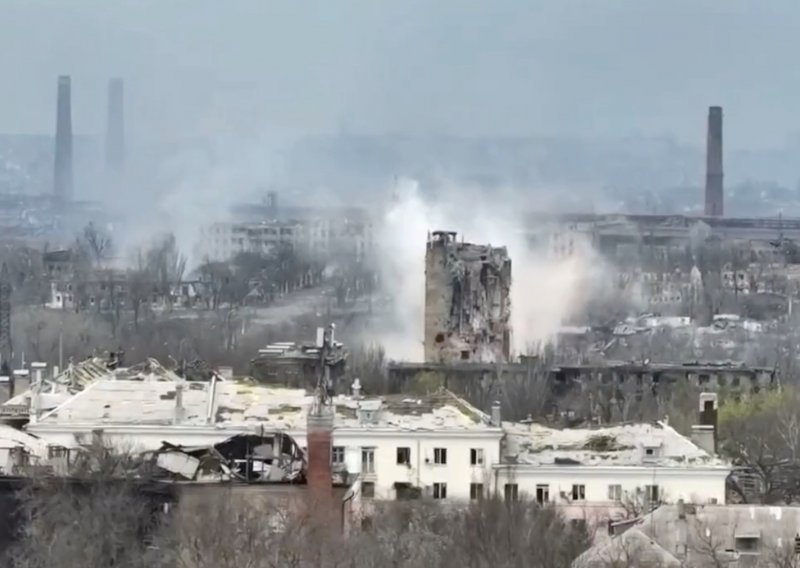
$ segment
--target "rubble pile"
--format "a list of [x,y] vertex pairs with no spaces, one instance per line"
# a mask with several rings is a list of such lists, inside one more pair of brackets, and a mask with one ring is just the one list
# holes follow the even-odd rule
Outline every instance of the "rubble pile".
[[257,482],[290,482],[301,483],[305,481],[306,469],[306,458],[302,450],[291,436],[280,433],[255,435],[251,434],[242,434],[234,436],[214,445],[189,447],[164,442],[162,448],[146,456],[153,469],[153,477],[177,481],[213,482],[224,481]]

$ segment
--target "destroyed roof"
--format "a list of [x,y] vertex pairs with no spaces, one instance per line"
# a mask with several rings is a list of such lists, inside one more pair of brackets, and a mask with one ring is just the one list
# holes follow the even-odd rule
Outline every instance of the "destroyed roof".
[[[241,381],[218,381],[213,384],[202,382],[183,382],[181,424],[185,426],[213,424],[228,427],[260,425],[271,431],[305,430],[308,411],[314,398],[303,389],[280,388]],[[425,397],[391,396],[370,399],[341,395],[334,397],[337,428],[399,429],[429,431],[498,430],[489,426],[489,416],[448,391],[442,391]],[[146,383],[134,380],[100,380],[38,419],[40,424],[79,423],[158,425],[173,423],[176,413],[177,382],[161,381]]]
[[164,442],[158,451],[148,453],[151,457],[150,463],[156,467],[152,474],[156,477],[167,477],[176,480],[204,481],[208,482],[235,480],[249,482],[283,482],[304,481],[306,473],[306,460],[302,450],[291,436],[280,433],[263,433],[259,435],[238,434],[214,445],[195,447],[183,447]]
[[594,429],[556,429],[537,424],[503,423],[507,434],[505,458],[515,463],[541,466],[547,465],[606,466],[647,466],[690,468],[699,466],[716,467],[727,467],[725,462],[710,455],[687,438],[663,422],[652,423],[630,424]]
[[[55,377],[43,378],[43,400],[55,400],[57,405],[66,400],[70,395],[82,390],[96,381],[103,379],[121,380],[157,381],[161,380],[174,381],[180,379],[175,373],[163,367],[157,360],[150,358],[143,362],[132,366],[109,370],[107,358],[93,357],[77,363],[72,363]],[[29,388],[3,403],[3,406],[27,405],[30,401],[31,395],[31,389]],[[49,407],[43,406],[43,411],[54,407],[55,405]]]
[[[261,359],[298,359],[319,360],[320,354],[320,348],[315,344],[300,344],[293,342],[277,342],[268,345],[264,348],[258,350],[258,355],[252,361],[257,361]],[[332,357],[340,359],[346,358],[346,354],[342,342],[334,341],[332,347]]]
[[20,430],[4,424],[0,424],[0,449],[8,449],[20,447],[24,448],[32,455],[42,457],[47,457],[47,443],[38,437]]

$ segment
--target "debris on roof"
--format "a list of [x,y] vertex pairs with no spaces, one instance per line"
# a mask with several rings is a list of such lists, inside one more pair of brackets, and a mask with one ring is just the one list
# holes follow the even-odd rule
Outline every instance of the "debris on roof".
[[[140,380],[103,380],[97,382],[39,418],[38,424],[118,424],[141,425],[176,424],[177,388],[181,383],[180,424],[229,428],[246,428],[261,427],[271,431],[305,430],[308,410],[313,402],[313,395],[302,389],[275,387],[239,380],[193,383],[165,381],[144,382]],[[413,430],[478,430],[490,428],[488,416],[449,391],[443,390],[426,396],[391,395],[368,399],[360,396],[338,395],[333,398],[337,428],[397,428]]]
[[119,368],[114,370],[109,374],[109,378],[116,380],[160,381],[175,381],[181,378],[174,372],[167,369],[156,360],[157,359],[150,358],[138,364],[128,367]]
[[528,424],[504,423],[504,428],[507,433],[504,454],[510,461],[522,464],[536,465],[635,466],[646,464],[668,467],[688,467],[700,465],[724,467],[724,462],[710,455],[691,441],[663,422],[651,424],[629,424],[597,429],[556,429],[533,423]]
[[[166,368],[154,358],[149,358],[142,362],[128,367],[119,366],[123,352],[113,353],[107,358],[91,357],[77,363],[70,362],[64,370],[54,377],[41,376],[40,397],[40,411],[46,412],[69,400],[71,396],[88,388],[96,382],[101,380],[116,381],[145,382],[164,381],[172,383],[182,380],[181,373],[190,379],[207,380],[211,374],[218,380],[224,380],[219,373],[194,361],[188,366],[184,365],[176,372]],[[27,415],[32,395],[32,386],[0,405],[0,417],[11,418]]]
[[306,470],[306,459],[302,450],[293,438],[283,433],[272,433],[263,435],[245,434],[236,435],[212,446],[186,447],[163,442],[162,448],[149,455],[151,466],[155,467],[155,477],[183,481],[215,482],[221,481],[264,482],[301,482],[305,480]]

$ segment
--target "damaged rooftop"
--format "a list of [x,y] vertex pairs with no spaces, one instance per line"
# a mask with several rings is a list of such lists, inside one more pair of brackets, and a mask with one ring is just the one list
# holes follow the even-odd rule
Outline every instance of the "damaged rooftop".
[[[39,425],[78,424],[109,424],[162,425],[178,423],[182,426],[213,426],[218,427],[259,426],[276,431],[304,430],[314,395],[303,389],[274,387],[243,381],[190,382],[174,381],[148,381],[116,379],[96,381],[51,411],[39,417]],[[421,397],[391,395],[379,398],[339,395],[334,398],[337,428],[385,428],[417,430],[479,430],[489,428],[489,416],[450,392],[444,390]]]
[[724,461],[712,456],[664,422],[628,424],[596,429],[555,429],[534,423],[526,424],[505,422],[506,444],[505,456],[515,463],[540,466],[555,465],[691,467],[699,465],[724,467]]

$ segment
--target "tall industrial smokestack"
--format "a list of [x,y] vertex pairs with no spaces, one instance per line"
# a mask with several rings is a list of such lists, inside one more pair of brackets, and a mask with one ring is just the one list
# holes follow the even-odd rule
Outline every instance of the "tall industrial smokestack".
[[73,188],[73,141],[71,107],[71,80],[69,76],[58,76],[56,135],[55,140],[54,185],[54,193],[56,198],[62,201],[67,201],[72,198]]
[[722,107],[713,106],[709,107],[707,141],[707,156],[705,198],[705,216],[723,216],[724,210],[723,165],[723,116]]
[[124,83],[122,78],[111,78],[108,85],[108,105],[107,124],[105,144],[105,161],[107,170],[113,172],[120,172],[124,166],[125,156],[124,123]]

